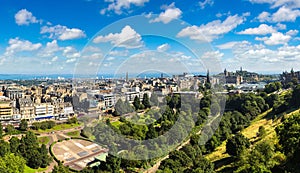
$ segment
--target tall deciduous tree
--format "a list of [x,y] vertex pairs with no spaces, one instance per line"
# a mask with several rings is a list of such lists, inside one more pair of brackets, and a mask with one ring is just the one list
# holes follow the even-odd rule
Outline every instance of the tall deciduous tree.
[[10,152],[10,147],[9,143],[4,141],[5,140],[0,140],[0,156],[2,156],[2,157],[6,155],[6,154]]
[[22,157],[12,154],[7,154],[3,157],[0,157],[0,172],[3,173],[24,173],[25,164],[26,162]]
[[9,140],[10,148],[11,153],[17,153],[20,142],[20,140],[16,137],[14,136]]
[[234,156],[238,156],[242,151],[250,146],[249,138],[248,140],[246,137],[239,133],[239,134],[236,135],[229,139],[228,140],[226,146],[226,152],[230,155]]

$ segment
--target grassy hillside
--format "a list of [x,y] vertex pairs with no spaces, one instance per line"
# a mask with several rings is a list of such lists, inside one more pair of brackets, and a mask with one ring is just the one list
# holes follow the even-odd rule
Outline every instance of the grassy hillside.
[[[275,144],[278,143],[275,130],[276,127],[281,124],[281,119],[284,115],[284,117],[288,117],[291,115],[300,111],[300,109],[287,111],[289,113],[283,113],[279,115],[275,116],[270,114],[272,110],[273,109],[269,109],[269,110],[261,114],[254,119],[249,126],[241,131],[241,133],[249,139],[252,145],[252,147],[256,145],[256,143],[260,141],[261,140],[266,140],[270,141]],[[215,168],[217,172],[230,172],[231,168],[233,165],[231,156],[229,156],[226,152],[226,142],[228,141],[225,141],[211,153],[205,156],[208,159],[215,164]],[[257,134],[260,126],[264,127],[266,131],[266,135],[262,138],[258,137]]]

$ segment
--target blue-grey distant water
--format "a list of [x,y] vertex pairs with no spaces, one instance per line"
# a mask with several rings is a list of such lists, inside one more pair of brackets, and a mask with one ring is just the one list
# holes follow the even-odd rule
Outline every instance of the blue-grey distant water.
[[[97,76],[95,75],[82,75],[64,74],[0,74],[0,80],[25,80],[44,79],[64,79],[83,78],[94,78],[103,79],[116,78],[120,79],[121,78],[125,79],[126,78],[126,74],[98,74]],[[167,77],[171,77],[171,75],[169,74],[165,74],[161,75],[161,73],[144,73],[140,74],[128,74],[128,77],[131,78],[143,78],[162,77],[160,76]]]

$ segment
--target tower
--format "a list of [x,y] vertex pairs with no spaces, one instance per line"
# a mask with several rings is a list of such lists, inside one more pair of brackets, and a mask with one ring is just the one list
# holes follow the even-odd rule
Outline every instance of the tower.
[[225,67],[224,74],[226,78],[228,75],[228,73]]
[[206,78],[208,79],[206,79],[207,83],[210,83],[209,70],[207,70],[207,74]]
[[128,72],[126,72],[126,82],[128,82]]

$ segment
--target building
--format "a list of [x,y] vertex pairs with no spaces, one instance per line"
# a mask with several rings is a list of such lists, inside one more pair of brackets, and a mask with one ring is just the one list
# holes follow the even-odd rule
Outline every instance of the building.
[[25,98],[19,98],[17,101],[17,107],[19,110],[21,115],[21,119],[32,120],[36,119],[35,118],[35,108],[33,103],[31,99],[27,97]]
[[6,95],[9,99],[14,100],[19,99],[17,98],[22,98],[23,96],[23,91],[21,89],[14,87],[8,87],[6,90]]
[[35,120],[47,119],[55,117],[54,116],[54,106],[48,103],[44,103],[40,104],[36,104],[34,105],[35,111]]
[[292,68],[290,73],[286,72],[288,71],[282,73],[280,76],[280,78],[283,83],[287,84],[291,82],[298,82],[299,84],[300,78],[300,71],[294,72],[294,71]]
[[111,108],[115,105],[116,101],[116,96],[113,94],[100,94],[99,96],[100,102],[104,102],[105,108],[105,109],[107,108]]
[[8,121],[13,119],[13,112],[12,103],[9,98],[2,96],[0,96],[0,121]]
[[225,77],[226,83],[227,84],[240,85],[243,81],[243,77],[239,75],[235,76],[227,76]]

